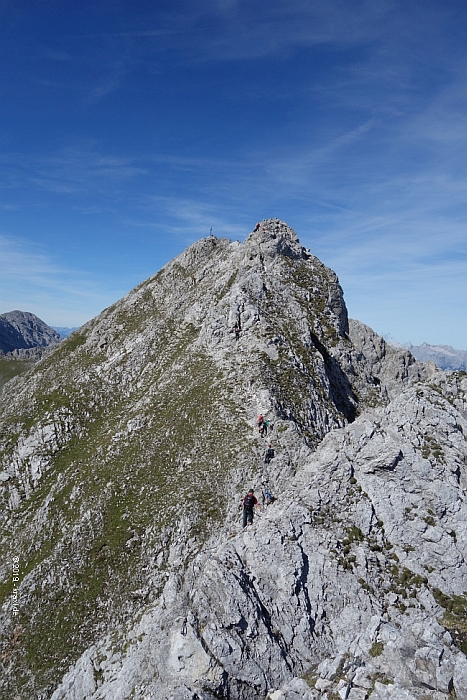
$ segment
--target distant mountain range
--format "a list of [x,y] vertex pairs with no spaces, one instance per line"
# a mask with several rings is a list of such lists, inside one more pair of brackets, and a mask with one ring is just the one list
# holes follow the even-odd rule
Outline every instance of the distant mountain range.
[[67,337],[73,332],[79,328],[77,327],[52,327],[54,330],[58,332],[61,338],[65,338]]
[[403,348],[408,349],[415,358],[423,362],[431,361],[439,368],[445,370],[460,370],[467,371],[467,351],[455,349],[451,346],[447,345],[431,345],[427,343],[422,343],[421,345],[415,346],[410,343],[401,344],[393,340],[389,335],[384,338],[392,346],[400,349]]

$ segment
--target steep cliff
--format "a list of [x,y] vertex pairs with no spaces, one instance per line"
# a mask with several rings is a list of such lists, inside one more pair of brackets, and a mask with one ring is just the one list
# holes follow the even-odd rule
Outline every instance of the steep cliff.
[[[266,220],[242,244],[212,237],[199,241],[124,298],[68,338],[24,377],[16,378],[5,387],[0,414],[0,485],[3,492],[1,697],[70,699],[99,698],[259,699],[286,700],[313,698],[386,699],[467,697],[466,606],[466,381],[462,373],[431,372],[406,351],[394,350],[363,324],[349,320],[337,276],[301,245],[295,233],[280,220]],[[277,499],[245,530],[241,529],[240,499],[248,487],[271,490]],[[261,411],[273,424],[266,439],[257,434],[256,417]],[[263,460],[267,440],[275,448],[272,461]]]

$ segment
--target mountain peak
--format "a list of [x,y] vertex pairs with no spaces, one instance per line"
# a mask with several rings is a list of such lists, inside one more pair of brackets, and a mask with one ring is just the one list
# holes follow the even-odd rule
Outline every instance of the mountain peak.
[[[459,697],[467,697],[467,661],[460,646],[465,640],[467,509],[466,379],[462,373],[446,375],[415,361],[409,351],[391,348],[366,325],[349,320],[337,275],[302,247],[294,231],[276,218],[258,225],[244,243],[209,237],[196,242],[152,277],[63,341],[26,376],[7,383],[0,398],[0,427],[1,577],[0,697],[28,700],[126,700],[137,697],[149,700],[260,700],[316,700],[333,697],[390,699],[419,699],[434,687],[437,700],[448,700],[453,686]],[[276,498],[245,530],[241,526],[242,497],[252,486],[260,502],[268,491]],[[258,414],[269,423],[266,436],[258,430]]]
[[257,245],[261,254],[271,256],[277,254],[295,258],[306,257],[306,251],[301,245],[298,237],[295,231],[284,222],[277,218],[270,218],[257,223],[254,229],[245,240],[245,244],[247,248],[253,248]]

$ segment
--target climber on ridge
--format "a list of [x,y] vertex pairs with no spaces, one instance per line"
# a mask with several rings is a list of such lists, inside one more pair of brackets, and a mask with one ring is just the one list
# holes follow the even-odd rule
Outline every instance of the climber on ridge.
[[261,435],[262,435],[263,426],[264,420],[263,414],[259,414],[257,421],[258,430]]
[[254,495],[254,490],[250,489],[248,493],[244,496],[242,500],[243,504],[243,529],[248,525],[252,525],[253,521],[253,510],[255,506],[261,511],[263,511],[257,499]]
[[263,492],[263,503],[265,502],[266,506],[270,505],[276,500],[275,498],[267,487],[264,487]]
[[273,459],[275,455],[275,451],[272,447],[270,443],[267,450],[265,454],[264,461],[267,464],[271,463],[270,462],[272,458]]

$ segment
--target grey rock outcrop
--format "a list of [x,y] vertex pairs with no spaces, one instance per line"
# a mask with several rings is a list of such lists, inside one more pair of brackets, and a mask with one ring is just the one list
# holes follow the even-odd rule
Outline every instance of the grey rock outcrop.
[[361,354],[359,361],[364,360],[365,364],[370,365],[371,371],[377,382],[381,382],[386,398],[392,398],[400,393],[401,386],[408,386],[419,380],[428,378],[433,372],[431,368],[421,365],[407,349],[401,348],[394,348],[363,323],[355,320],[350,320],[349,335],[353,345]]
[[0,315],[0,351],[3,354],[21,346],[24,342],[23,338],[16,328]]
[[[453,601],[467,589],[467,506],[465,502],[467,446],[464,436],[467,423],[436,390],[410,388],[388,406],[365,414],[351,425],[329,433],[278,499],[254,526],[220,543],[213,539],[183,573],[169,577],[160,602],[129,634],[132,650],[102,667],[101,685],[94,687],[92,698],[127,697],[135,677],[146,698],[270,697],[279,699],[341,697],[366,698],[370,688],[380,698],[448,698],[454,688],[462,698],[467,678],[465,655],[454,645],[452,636],[437,620],[443,621],[442,593]],[[108,638],[82,659],[91,667],[112,656],[112,644]],[[65,699],[75,683],[82,683],[82,673],[74,670],[53,696],[53,700]],[[436,444],[444,456],[436,458],[423,452],[425,441]]]
[[[338,278],[304,247],[286,223],[267,219],[242,244],[210,237],[199,241],[124,298],[66,340],[36,366],[30,376],[9,381],[2,400],[0,487],[4,497],[1,576],[3,589],[0,696],[60,700],[215,700],[335,700],[409,700],[463,698],[467,684],[467,562],[467,379],[460,373],[444,373],[417,362],[407,351],[393,349],[363,324],[349,320]],[[272,491],[276,500],[244,530],[240,529],[240,499],[249,486]],[[266,440],[257,433],[256,417],[261,412],[270,419],[274,458],[265,462]],[[15,590],[11,575],[16,560],[20,571]]]

